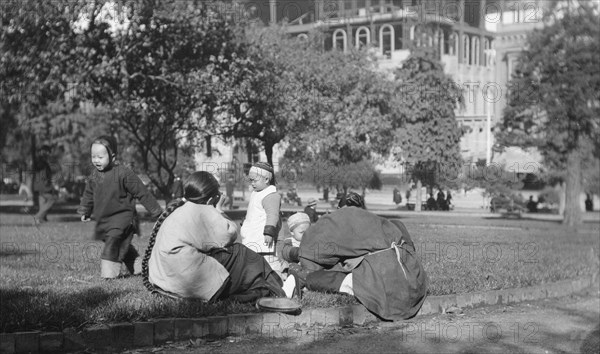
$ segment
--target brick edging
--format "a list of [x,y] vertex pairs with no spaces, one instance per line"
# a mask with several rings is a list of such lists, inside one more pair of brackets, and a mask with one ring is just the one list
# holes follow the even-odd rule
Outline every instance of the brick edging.
[[[267,312],[261,313],[234,314],[226,316],[216,316],[201,318],[167,318],[141,322],[108,324],[91,327],[77,333],[74,329],[66,329],[62,332],[48,332],[32,331],[0,334],[0,353],[51,352],[66,352],[83,350],[87,348],[100,349],[135,348],[162,344],[166,342],[208,337],[221,337],[227,335],[241,336],[259,334],[271,337],[292,337],[298,335],[300,326],[334,326],[359,325],[380,320],[361,305],[353,305],[337,308],[318,308],[308,309],[297,315]],[[521,288],[477,292],[457,295],[429,296],[425,301],[417,316],[444,312],[448,308],[454,306],[461,308],[476,307],[488,305],[517,303],[523,301],[565,296],[598,284],[598,273],[580,278]]]

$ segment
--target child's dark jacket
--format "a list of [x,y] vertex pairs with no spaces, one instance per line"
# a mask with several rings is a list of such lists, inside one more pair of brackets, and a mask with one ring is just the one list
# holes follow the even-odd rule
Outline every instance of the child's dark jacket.
[[107,236],[112,237],[118,237],[124,234],[125,230],[135,222],[135,199],[138,199],[153,217],[158,217],[162,211],[159,204],[132,170],[122,165],[114,165],[109,170],[101,171],[94,170],[87,180],[86,187],[82,197],[78,213],[89,217],[93,214],[97,222],[95,232],[95,239],[102,239]]

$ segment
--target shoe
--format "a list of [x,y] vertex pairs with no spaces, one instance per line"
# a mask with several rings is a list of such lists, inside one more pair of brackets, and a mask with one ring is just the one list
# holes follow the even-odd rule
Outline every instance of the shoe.
[[303,291],[302,291],[305,284],[305,272],[299,267],[294,267],[290,266],[289,272],[290,276],[294,276],[295,284],[294,290],[292,296],[292,298],[296,298],[300,300],[302,299]]

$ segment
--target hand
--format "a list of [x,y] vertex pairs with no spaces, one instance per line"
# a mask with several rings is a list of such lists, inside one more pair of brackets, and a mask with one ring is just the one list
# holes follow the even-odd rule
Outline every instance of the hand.
[[264,235],[264,238],[265,246],[272,247],[273,243],[273,237],[266,235]]
[[89,222],[90,220],[91,222],[91,218],[87,217],[86,215],[82,215],[81,217],[81,221],[85,223]]

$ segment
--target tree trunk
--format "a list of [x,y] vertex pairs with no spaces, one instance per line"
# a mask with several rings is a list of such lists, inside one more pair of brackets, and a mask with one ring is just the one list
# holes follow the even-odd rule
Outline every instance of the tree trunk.
[[566,182],[562,181],[555,186],[555,190],[556,190],[559,197],[559,215],[564,217],[565,213],[565,183]]
[[36,136],[32,132],[30,141],[31,143],[31,157],[32,165],[31,183],[30,187],[33,195],[33,201],[34,207],[39,207],[39,193],[36,189],[36,178],[40,178],[37,175],[37,149]]
[[422,196],[422,187],[421,180],[417,178],[416,189],[415,203],[415,207],[414,211],[416,212],[420,212],[422,209],[421,210],[422,202],[421,204]]
[[267,160],[267,161],[270,165],[274,167],[273,162],[273,148],[274,144],[268,142],[264,142],[265,153]]
[[565,211],[563,220],[563,224],[570,227],[576,227],[582,222],[582,215],[580,203],[581,185],[581,160],[579,152],[576,150],[572,150],[567,157],[567,167],[566,190]]

